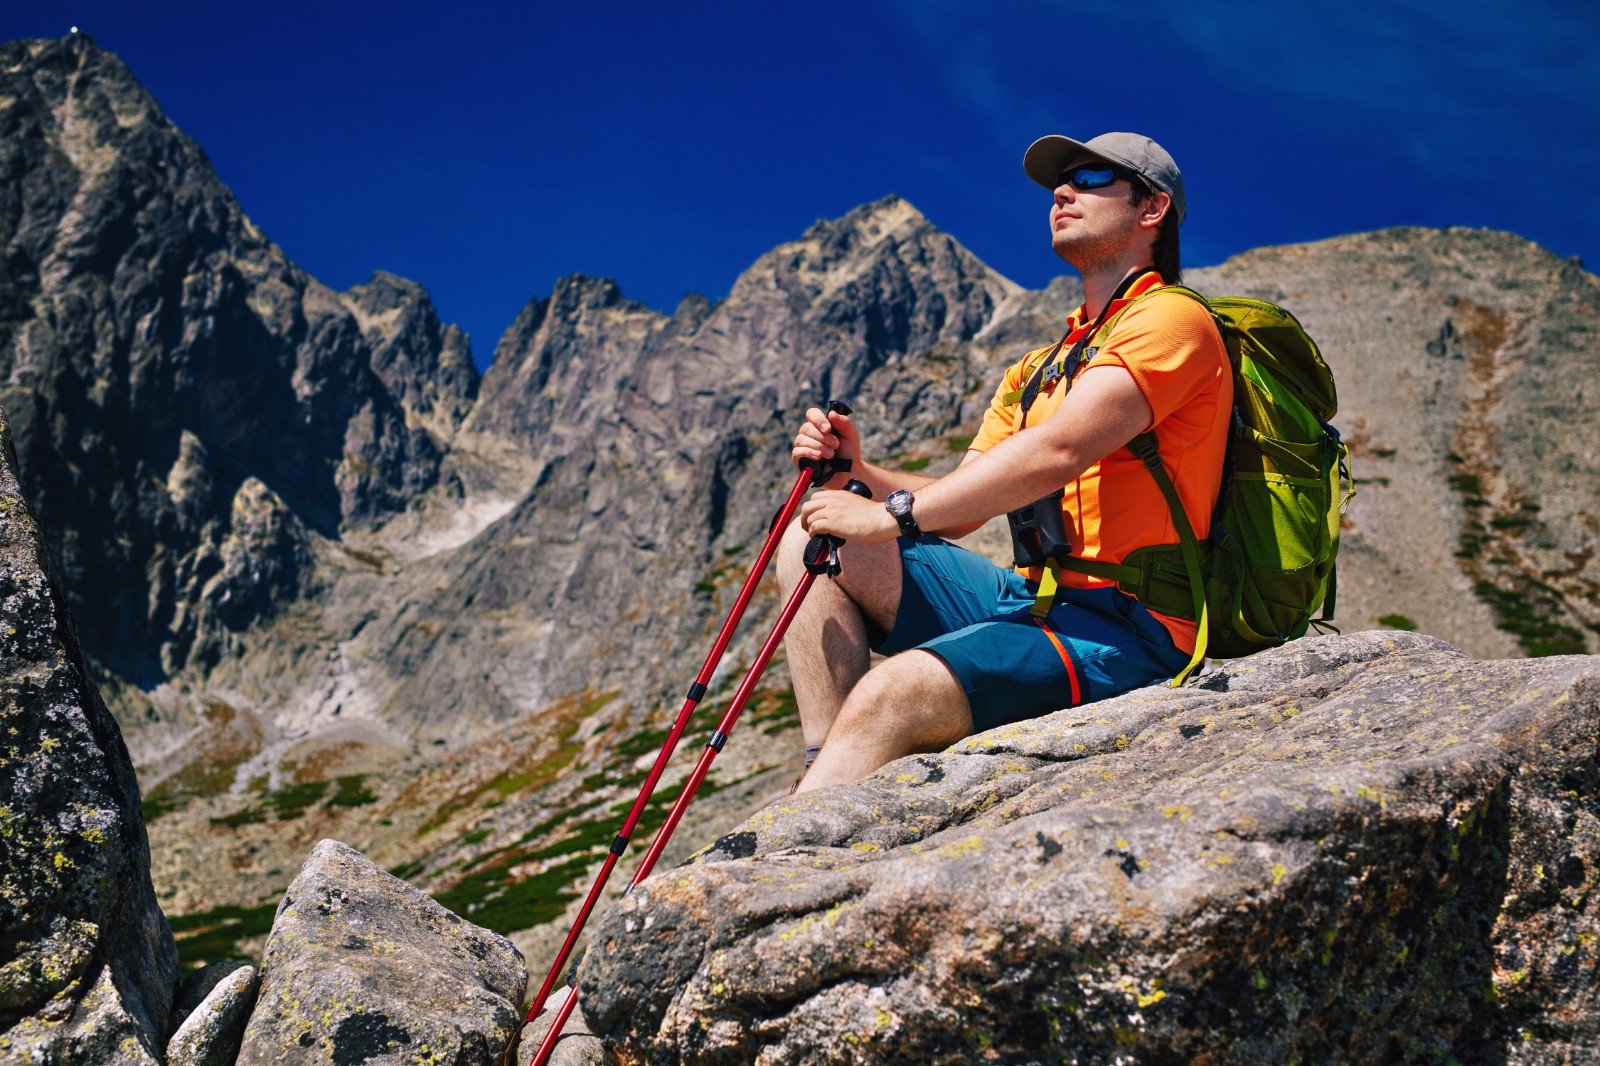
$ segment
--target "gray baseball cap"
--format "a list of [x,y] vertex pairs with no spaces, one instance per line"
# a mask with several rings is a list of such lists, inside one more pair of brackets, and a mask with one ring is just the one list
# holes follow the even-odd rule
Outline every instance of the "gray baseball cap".
[[1063,171],[1071,160],[1085,154],[1119,165],[1140,175],[1154,187],[1170,196],[1180,224],[1186,212],[1186,201],[1181,174],[1172,156],[1154,140],[1138,134],[1115,132],[1103,134],[1084,143],[1058,134],[1037,139],[1027,150],[1024,157],[1024,169],[1028,176],[1045,188],[1053,190],[1058,186]]

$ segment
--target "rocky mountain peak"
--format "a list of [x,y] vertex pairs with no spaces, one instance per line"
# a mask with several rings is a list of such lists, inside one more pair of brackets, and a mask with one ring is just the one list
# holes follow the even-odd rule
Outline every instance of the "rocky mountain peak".
[[396,398],[440,439],[449,438],[469,411],[477,393],[479,379],[468,336],[455,325],[441,323],[428,291],[415,282],[380,270],[364,285],[355,286],[340,295],[340,301],[355,317],[371,350],[370,366]]
[[646,338],[660,329],[668,317],[624,296],[616,280],[574,273],[557,280],[549,297],[531,299],[502,337],[482,384],[482,398],[469,424],[473,431],[506,434],[527,440],[537,440],[551,424],[557,409],[589,392],[589,380],[617,380],[616,364],[631,361]]
[[[238,493],[252,478],[303,527],[326,538],[379,522],[436,480],[443,442],[470,405],[476,380],[464,334],[440,324],[426,294],[383,279],[355,298],[357,311],[296,267],[252,225],[195,143],[172,125],[119,59],[78,35],[54,41],[16,41],[0,46],[0,96],[6,130],[0,153],[0,254],[8,265],[0,284],[0,400],[12,417],[29,494],[75,595],[93,590],[119,604],[114,612],[81,609],[87,646],[111,669],[141,686],[154,685],[194,657],[214,662],[227,634],[269,616],[281,600],[308,588],[309,553],[243,569],[227,594],[264,611],[228,620],[206,607],[215,571],[233,529]],[[359,307],[395,311],[385,326]],[[207,489],[172,497],[171,483]]]
[[815,245],[818,262],[824,264],[855,256],[870,254],[871,249],[886,241],[904,240],[925,229],[932,228],[932,223],[910,203],[891,193],[877,201],[864,204],[838,218],[818,220],[800,237],[800,243]]

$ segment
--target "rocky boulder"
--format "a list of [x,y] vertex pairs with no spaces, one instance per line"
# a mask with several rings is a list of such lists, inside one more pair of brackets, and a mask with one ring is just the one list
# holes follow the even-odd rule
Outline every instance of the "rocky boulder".
[[266,948],[257,1005],[247,1026],[237,1062],[241,1064],[400,1062],[422,1061],[458,1065],[499,1063],[519,1028],[527,974],[521,954],[507,939],[468,923],[340,842],[325,839],[317,845],[282,899]]
[[190,976],[180,988],[174,1019],[174,1031],[166,1050],[167,1066],[231,1066],[237,1057],[245,1025],[255,1002],[259,984],[257,971],[253,966],[232,962],[220,962],[204,967]]
[[1481,663],[1432,638],[1397,633],[1307,639],[1224,667],[1187,689],[1153,688],[972,737],[944,753],[903,759],[860,783],[769,806],[685,867],[660,873],[613,908],[594,933],[579,984],[585,1016],[621,1061],[634,1063],[967,1062],[1553,1062],[1591,1060],[1600,1050],[1595,975],[1600,946],[1595,887],[1600,883],[1600,656]]
[[0,413],[0,1061],[158,1063],[178,972],[172,932],[155,901],[139,789],[117,725],[88,678],[60,584],[52,572],[41,535],[22,498],[8,424]]

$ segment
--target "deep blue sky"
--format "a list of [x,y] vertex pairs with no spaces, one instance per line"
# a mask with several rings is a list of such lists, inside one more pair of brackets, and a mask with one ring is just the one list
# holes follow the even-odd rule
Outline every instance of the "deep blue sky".
[[123,58],[175,122],[199,142],[255,221],[297,262],[332,287],[347,288],[381,268],[424,283],[445,318],[469,330],[480,366],[519,308],[573,271],[615,277],[627,295],[668,311],[690,290],[720,298],[754,258],[813,223],[892,192],[905,197],[1001,273],[1036,288],[1064,269],[1048,250],[1047,195],[1020,172],[1022,150],[1041,133],[1147,132],[1170,148],[1184,172],[1191,206],[1183,234],[1186,265],[1208,265],[1244,249],[1400,224],[1489,226],[1513,231],[1600,268],[1600,6],[1589,0],[1370,0],[1318,5],[1150,0],[1138,4],[922,0],[786,3],[392,4],[365,6],[294,1],[251,5],[9,1],[0,8],[0,38],[64,35],[74,24]]

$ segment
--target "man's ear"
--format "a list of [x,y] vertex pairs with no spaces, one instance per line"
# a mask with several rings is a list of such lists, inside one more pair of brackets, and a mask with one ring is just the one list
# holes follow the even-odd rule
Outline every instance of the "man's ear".
[[1138,225],[1144,228],[1158,228],[1170,210],[1172,205],[1171,197],[1165,192],[1157,191],[1141,203]]

